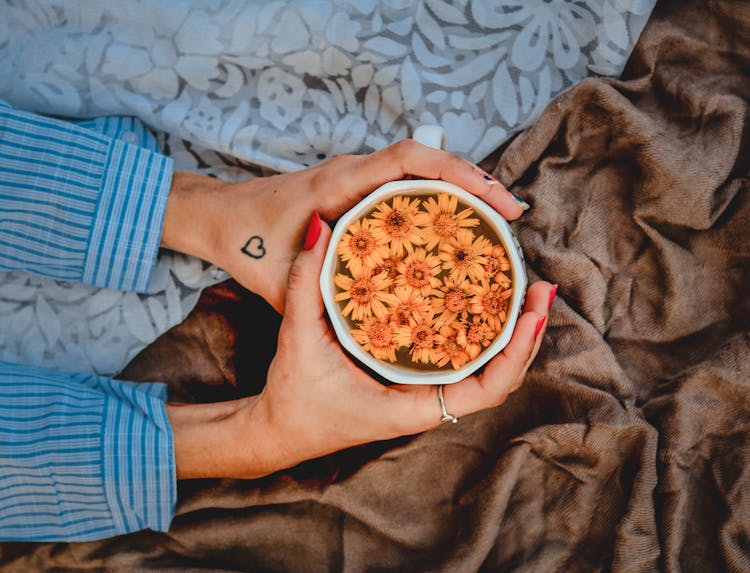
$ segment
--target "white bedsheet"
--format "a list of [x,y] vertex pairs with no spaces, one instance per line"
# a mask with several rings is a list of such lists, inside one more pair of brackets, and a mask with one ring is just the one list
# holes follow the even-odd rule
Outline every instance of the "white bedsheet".
[[[234,180],[252,176],[242,161],[278,171],[295,170],[341,153],[368,153],[408,136],[419,123],[439,123],[446,129],[448,149],[476,163],[534,120],[555,95],[588,75],[619,76],[656,0],[417,0],[180,1],[140,0],[39,1],[4,2],[0,7],[0,97],[23,109],[74,118],[116,114],[136,115],[155,130],[180,169],[209,172]],[[181,255],[161,253],[151,293],[139,295],[33,278],[17,273],[0,273],[0,359],[62,369],[114,375],[154,338],[185,318],[203,288],[226,277],[221,271]]]

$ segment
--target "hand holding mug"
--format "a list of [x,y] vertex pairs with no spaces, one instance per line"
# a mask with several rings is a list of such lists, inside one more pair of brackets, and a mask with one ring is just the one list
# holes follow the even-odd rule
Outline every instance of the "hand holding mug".
[[162,246],[202,258],[225,270],[245,287],[261,296],[279,312],[284,310],[288,272],[302,244],[306,226],[312,212],[317,211],[324,220],[332,222],[382,184],[410,176],[451,182],[481,198],[507,220],[515,219],[524,211],[524,205],[488,174],[458,156],[420,143],[412,139],[405,139],[368,155],[335,157],[312,167],[295,172],[253,179],[235,184],[187,172],[175,172],[167,207],[162,240]]
[[[270,367],[265,388],[260,395],[228,402],[180,407],[169,405],[167,411],[172,425],[178,478],[230,477],[250,479],[264,476],[308,460],[357,445],[417,433],[440,425],[443,414],[435,385],[383,385],[359,368],[343,350],[328,326],[318,284],[327,245],[331,237],[330,228],[323,222],[316,242],[299,254],[290,270],[286,310],[280,329],[276,355]],[[482,373],[445,387],[443,398],[452,415],[458,417],[501,404],[522,383],[525,373],[539,349],[555,288],[547,282],[537,282],[528,289],[525,309],[507,346],[487,364]]]

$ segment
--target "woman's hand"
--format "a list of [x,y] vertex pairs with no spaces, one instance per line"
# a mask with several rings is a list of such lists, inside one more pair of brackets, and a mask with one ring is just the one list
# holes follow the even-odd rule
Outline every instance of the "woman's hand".
[[406,139],[369,155],[336,157],[315,166],[295,172],[250,180],[236,184],[185,172],[175,173],[168,203],[162,239],[162,246],[202,258],[225,270],[245,287],[261,296],[279,312],[284,310],[288,272],[303,242],[303,235],[311,212],[316,211],[327,221],[332,222],[381,184],[408,176],[449,181],[481,197],[509,221],[523,213],[524,205],[495,180],[472,164],[450,153],[425,146],[411,139]]
[[[383,385],[362,371],[342,350],[325,319],[318,283],[326,247],[331,235],[330,228],[324,224],[319,239],[312,249],[299,254],[290,271],[287,296],[288,303],[279,334],[277,352],[269,370],[266,386],[260,395],[228,403],[167,408],[173,427],[178,478],[225,477],[256,478],[332,452],[369,442],[418,433],[441,424],[441,410],[435,385]],[[537,282],[528,288],[525,309],[517,323],[510,343],[488,363],[482,373],[443,388],[448,412],[458,417],[501,404],[511,392],[519,387],[529,366],[539,349],[555,287],[547,282]]]

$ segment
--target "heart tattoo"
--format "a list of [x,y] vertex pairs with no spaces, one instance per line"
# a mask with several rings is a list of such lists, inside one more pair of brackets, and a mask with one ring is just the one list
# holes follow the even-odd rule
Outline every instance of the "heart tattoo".
[[242,252],[248,256],[255,259],[260,259],[265,256],[266,250],[264,246],[263,239],[259,236],[252,236],[241,249]]

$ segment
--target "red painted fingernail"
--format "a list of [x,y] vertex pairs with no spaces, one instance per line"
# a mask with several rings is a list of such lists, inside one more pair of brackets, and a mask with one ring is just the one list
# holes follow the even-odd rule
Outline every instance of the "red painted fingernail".
[[548,306],[548,310],[552,305],[556,296],[557,291],[558,289],[558,285],[554,284],[552,289],[550,295]]
[[321,229],[321,219],[317,211],[314,211],[311,218],[306,234],[304,244],[304,250],[310,250],[315,245],[320,235]]
[[536,325],[534,336],[535,340],[537,338],[545,322],[546,318],[547,317],[541,317],[538,321]]

